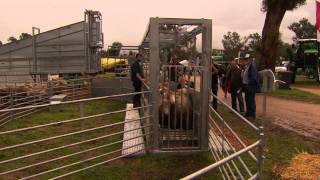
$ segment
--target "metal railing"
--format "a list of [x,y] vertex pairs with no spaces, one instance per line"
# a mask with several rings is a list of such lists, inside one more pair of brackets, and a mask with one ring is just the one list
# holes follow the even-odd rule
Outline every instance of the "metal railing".
[[[91,93],[91,83],[90,79],[87,78],[83,79],[60,80],[50,81],[44,81],[33,83],[26,83],[18,85],[15,81],[13,85],[9,86],[4,90],[1,91],[0,102],[0,109],[12,109],[25,106],[45,104],[49,103],[50,99],[53,95],[62,94],[66,94],[66,101],[80,99],[89,97]],[[4,125],[12,120],[21,118],[43,109],[31,108],[24,111],[15,111],[10,113],[6,112],[0,113],[0,126]]]
[[[209,148],[215,162],[212,164],[181,179],[193,179],[198,178],[213,172],[215,170],[219,170],[222,179],[261,179],[263,167],[263,159],[264,135],[262,126],[257,127],[255,124],[245,118],[239,113],[233,109],[227,104],[216,96],[212,94],[212,98],[214,98],[221,104],[216,111],[209,103],[208,126]],[[245,142],[244,138],[249,142]],[[229,115],[231,111],[232,115]],[[255,137],[251,136],[255,135]]]
[[[79,117],[75,118],[64,119],[56,121],[50,121],[46,123],[34,125],[37,122],[33,122],[31,126],[5,130],[0,131],[0,168],[0,177],[5,179],[9,177],[20,179],[48,178],[53,179],[60,179],[110,162],[120,158],[125,157],[141,152],[145,152],[152,148],[153,144],[150,138],[153,133],[153,123],[149,120],[152,118],[149,109],[153,106],[148,104],[147,96],[151,91],[143,91],[136,93],[131,93],[100,97],[76,100],[61,103],[57,105],[49,104],[32,105],[10,109],[1,109],[0,113],[8,112],[12,112],[29,109],[47,108],[64,105],[65,106],[70,106],[74,105],[79,106]],[[87,103],[92,103],[100,100],[114,102],[111,100],[119,97],[136,95],[141,93],[145,98],[143,106],[131,109],[122,109],[106,112],[85,115],[83,106]],[[125,121],[123,116],[126,112],[137,110],[144,112],[139,117]],[[124,130],[124,123],[140,122],[142,126],[134,129]],[[128,147],[121,146],[124,142],[136,139],[141,138],[145,140],[138,144],[133,144]],[[143,134],[124,139],[124,134],[129,132],[141,130]],[[48,135],[50,137],[42,137],[44,131],[56,132]],[[28,133],[32,134],[37,134],[36,138],[28,139]],[[113,118],[117,115],[122,116],[121,120]],[[132,149],[129,153],[124,154],[122,151]],[[16,142],[16,138],[21,139]]]

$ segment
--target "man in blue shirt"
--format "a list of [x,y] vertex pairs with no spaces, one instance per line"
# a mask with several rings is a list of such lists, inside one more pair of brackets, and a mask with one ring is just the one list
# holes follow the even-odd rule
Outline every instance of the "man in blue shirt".
[[[141,92],[143,80],[143,70],[141,66],[140,67],[141,58],[142,60],[142,55],[140,54],[136,54],[136,56],[135,60],[131,65],[131,80],[133,84],[134,88],[134,92]],[[133,107],[140,107],[141,105],[141,94],[137,94],[133,96]]]
[[258,75],[258,71],[256,66],[253,62],[253,59],[250,54],[246,54],[245,57],[241,57],[240,59],[240,63],[244,66],[242,82],[243,83],[243,87],[245,94],[246,108],[246,112],[245,117],[250,117],[254,119],[255,119],[256,115],[256,106],[255,95],[259,85]]

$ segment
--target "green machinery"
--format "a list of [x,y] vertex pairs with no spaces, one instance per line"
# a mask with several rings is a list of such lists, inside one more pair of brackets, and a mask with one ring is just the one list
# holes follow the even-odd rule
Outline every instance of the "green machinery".
[[295,61],[296,68],[294,68],[294,71],[298,70],[296,69],[301,67],[305,74],[306,75],[310,78],[316,79],[319,83],[320,79],[320,68],[319,51],[319,47],[320,43],[315,39],[299,39],[297,43],[298,46],[296,51],[295,58],[292,60]]

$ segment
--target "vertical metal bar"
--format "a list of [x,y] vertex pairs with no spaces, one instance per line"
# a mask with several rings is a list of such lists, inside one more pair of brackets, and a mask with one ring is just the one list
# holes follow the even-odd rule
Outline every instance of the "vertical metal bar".
[[177,94],[177,86],[176,82],[177,83],[179,84],[178,75],[177,68],[178,70],[177,66],[174,67],[175,71],[175,81],[174,96],[174,120],[173,118],[174,126],[174,134],[173,132],[174,140],[174,141],[176,145],[177,138],[177,134],[176,130],[177,130],[177,104],[178,104],[176,96]]
[[150,62],[151,66],[150,79],[151,83],[152,99],[152,111],[154,127],[154,148],[157,149],[159,148],[159,141],[158,143],[159,137],[159,127],[158,129],[159,123],[159,81],[159,70],[160,65],[159,50],[159,35],[160,37],[159,30],[159,18],[150,18],[150,38],[151,36],[150,43]]
[[260,126],[259,129],[259,136],[260,142],[258,150],[258,179],[262,179],[263,172],[264,160],[264,151],[263,153],[264,145],[264,130],[263,126]]
[[83,26],[84,32],[83,30],[84,34],[84,43],[85,57],[84,56],[85,60],[87,66],[86,67],[87,72],[89,70],[88,67],[88,52],[87,37],[87,10],[84,14],[84,28]]
[[184,114],[183,109],[184,109],[183,106],[183,90],[184,86],[183,88],[184,83],[183,85],[184,81],[184,67],[181,67],[182,71],[180,72],[182,72],[181,77],[181,84],[180,99],[180,108],[181,106],[180,115],[180,127],[179,131],[181,132],[180,135],[180,145],[181,147],[183,142],[182,140],[183,130],[182,132],[183,128],[183,123],[182,121],[184,120],[183,115],[184,115],[183,112]]
[[[190,121],[189,115],[190,117],[190,110],[189,108],[192,102],[190,98],[190,88],[191,84],[189,83],[191,83],[190,78],[190,74],[192,71],[191,67],[187,73],[187,95],[186,95],[188,99],[187,102],[188,103],[187,110],[186,128],[186,142],[185,144],[187,148],[189,145],[189,127],[190,129],[189,125]],[[191,68],[191,72],[190,70]]]
[[[120,79],[120,94],[123,94],[123,81],[121,77],[120,77],[119,81]],[[123,98],[121,95],[120,101],[123,102]]]
[[80,101],[79,106],[80,117],[84,117],[84,105],[82,101],[81,103]]
[[203,78],[202,93],[201,114],[201,150],[206,151],[208,148],[208,110],[209,96],[210,86],[209,86],[211,79],[211,63],[212,41],[212,21],[207,19],[203,19],[202,43],[202,61],[203,70],[204,70],[202,78]]
[[32,31],[33,39],[32,44],[33,42],[32,46],[33,44],[33,50],[32,48],[33,52],[34,67],[34,71],[37,72],[38,72],[38,66],[37,68],[38,63],[37,60],[36,45],[36,37],[35,30],[39,31],[37,32],[40,33],[40,29],[35,27],[32,27]]
[[168,122],[167,135],[168,149],[170,146],[170,134],[169,134],[171,127],[171,111],[172,113],[171,108],[171,89],[170,87],[173,82],[171,82],[171,75],[172,71],[171,73],[172,68],[169,66],[167,66],[169,72],[168,74],[169,78],[168,76],[169,81],[168,86],[168,109],[169,107],[168,111],[169,115],[168,113]]
[[91,99],[92,95],[92,86],[93,78],[90,78],[88,82],[88,90],[89,96]]
[[[14,104],[13,103],[13,91],[11,87],[10,90],[10,109],[12,109]],[[10,111],[10,120],[14,119],[13,118],[13,111]]]
[[[194,101],[192,106],[194,107],[192,107],[193,111],[192,124],[192,141],[191,146],[194,147],[194,143],[195,137],[196,134],[199,134],[199,131],[198,133],[195,133],[196,127],[195,129],[196,115],[197,111],[196,110],[196,104],[198,97],[195,95],[197,95],[196,90],[197,92],[196,87],[197,89],[196,82],[196,71],[195,69],[193,77],[194,81],[193,97]],[[197,138],[198,140],[199,142],[199,138]],[[200,136],[198,135],[197,135],[198,137]]]
[[71,80],[72,84],[71,82],[72,86],[72,100],[75,100],[75,82],[74,81],[76,80]]
[[165,89],[166,75],[166,68],[163,66],[161,67],[163,76],[162,82],[160,82],[162,90],[162,102],[161,106],[162,104],[161,117],[161,127],[159,135],[162,137],[160,137],[161,141],[160,144],[162,148],[163,145],[163,136],[164,122],[165,118],[164,117],[165,113],[164,115],[165,105],[165,91],[164,87]]

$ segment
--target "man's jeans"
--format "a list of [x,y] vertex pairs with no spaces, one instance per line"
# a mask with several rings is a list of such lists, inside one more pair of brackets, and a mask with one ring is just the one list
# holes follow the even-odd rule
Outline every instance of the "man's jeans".
[[246,108],[247,112],[246,110],[246,116],[248,116],[255,117],[256,115],[256,104],[255,100],[256,86],[254,86],[246,85],[244,89],[245,93]]
[[[140,107],[141,105],[141,94],[137,94],[133,96],[133,106],[136,107]],[[134,92],[141,92],[142,86],[142,82],[140,81],[134,81],[133,84],[134,88]]]
[[234,89],[231,93],[232,107],[234,110],[238,111],[237,104],[237,100],[239,104],[239,108],[240,112],[244,112],[244,104],[243,99],[242,92],[239,93],[235,90]]

